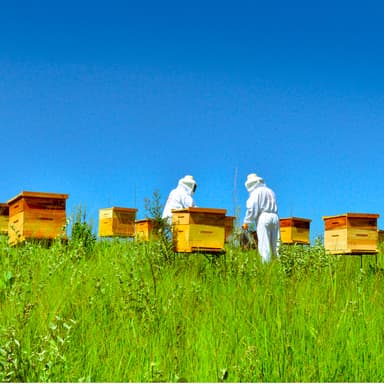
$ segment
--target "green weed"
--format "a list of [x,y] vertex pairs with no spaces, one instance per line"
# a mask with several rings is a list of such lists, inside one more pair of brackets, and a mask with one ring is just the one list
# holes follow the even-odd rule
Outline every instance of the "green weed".
[[86,251],[84,239],[88,239],[88,227],[80,227],[78,238],[53,242],[50,247],[29,243],[19,247],[9,247],[5,239],[0,239],[0,381],[7,382],[92,382],[160,382],[283,382],[384,381],[383,331],[384,309],[382,292],[383,280],[383,256],[363,256],[363,269],[359,257],[339,257],[327,255],[319,242],[312,246],[281,247],[279,259],[263,265],[256,250],[243,251],[229,244],[225,254],[210,258],[203,254],[176,254],[164,249],[161,241],[139,242],[115,239],[111,241],[92,241]]

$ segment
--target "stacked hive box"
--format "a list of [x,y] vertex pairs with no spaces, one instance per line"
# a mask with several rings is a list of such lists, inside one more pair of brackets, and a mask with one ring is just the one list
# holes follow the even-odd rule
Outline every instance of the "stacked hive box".
[[281,242],[284,244],[310,244],[310,224],[311,220],[302,218],[294,217],[287,218],[280,218],[280,232]]
[[100,237],[135,237],[135,221],[137,209],[132,208],[112,207],[108,208],[99,209],[99,222],[98,233]]
[[340,215],[323,217],[325,229],[324,234],[324,246],[331,254],[354,254],[377,253],[378,239],[377,220],[379,216],[378,214],[357,213],[347,213]]
[[66,222],[66,204],[67,194],[23,191],[18,195],[7,202],[9,207],[9,218],[8,229],[9,243],[14,244],[29,239],[53,239],[59,237],[65,238],[66,234],[65,232]]
[[224,250],[225,232],[225,219],[226,209],[200,208],[192,207],[187,209],[173,210],[172,215],[173,244],[176,252],[192,252],[197,251],[216,252],[220,252]]
[[0,235],[2,234],[4,235],[8,234],[8,230],[9,214],[9,209],[8,204],[2,203],[0,203]]
[[152,239],[157,239],[158,237],[157,231],[159,227],[158,223],[155,220],[147,218],[147,219],[136,220],[135,225],[135,231],[136,239],[142,241],[148,241]]

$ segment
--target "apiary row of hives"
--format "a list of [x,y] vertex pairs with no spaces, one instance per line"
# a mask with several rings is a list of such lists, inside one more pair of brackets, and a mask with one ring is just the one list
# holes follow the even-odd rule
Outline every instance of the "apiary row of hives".
[[[0,234],[8,235],[9,243],[14,244],[31,239],[45,239],[66,238],[66,206],[67,194],[23,191],[6,203],[0,204]],[[172,227],[173,240],[182,250],[189,251],[197,249],[223,250],[224,242],[228,239],[233,227],[234,217],[225,215],[226,210],[195,208],[182,213],[178,212],[175,217],[177,217]],[[99,237],[133,237],[139,240],[148,240],[158,235],[158,223],[152,219],[136,220],[137,208],[112,207],[99,209],[99,222],[98,233]],[[186,220],[180,218],[187,216],[191,218]]]
[[[206,251],[218,252],[224,250],[224,244],[231,234],[234,222],[234,217],[226,215],[226,209],[196,208],[187,208],[189,209],[174,210],[172,218],[172,240],[176,251],[181,252]],[[99,209],[99,237],[134,237],[140,240],[148,240],[157,236],[159,227],[155,220],[149,219],[135,220],[137,209],[116,207]]]
[[[59,237],[66,238],[66,206],[67,194],[24,191],[5,203],[0,204],[0,234],[7,234],[11,244],[30,239],[51,239]],[[196,250],[217,251],[223,250],[225,241],[228,241],[233,230],[235,217],[226,215],[226,209],[202,208],[190,208],[174,211],[172,219],[172,236],[175,249],[180,252],[192,252]],[[380,242],[384,240],[384,231],[378,230],[377,225],[378,214],[358,213],[348,213],[340,215],[323,217],[324,225],[324,246],[330,253],[339,254],[376,253]],[[137,209],[133,208],[112,207],[99,209],[99,224],[98,233],[99,237],[134,237],[139,240],[148,240],[157,234],[158,227],[155,221],[150,219],[136,220]],[[294,217],[280,218],[280,226],[281,244],[310,244],[310,219]]]

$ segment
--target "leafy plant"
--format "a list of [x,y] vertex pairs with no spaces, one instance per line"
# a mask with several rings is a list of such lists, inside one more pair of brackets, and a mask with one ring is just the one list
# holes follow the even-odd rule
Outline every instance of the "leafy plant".
[[96,241],[96,236],[92,230],[92,226],[87,222],[86,217],[86,210],[79,206],[74,216],[74,222],[72,223],[71,230],[70,245],[80,251],[80,253],[86,253],[88,254],[93,251]]

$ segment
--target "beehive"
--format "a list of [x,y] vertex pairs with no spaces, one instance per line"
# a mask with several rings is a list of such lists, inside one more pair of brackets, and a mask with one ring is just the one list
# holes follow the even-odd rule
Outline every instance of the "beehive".
[[227,243],[230,239],[232,235],[234,227],[235,217],[236,216],[226,216],[225,219],[225,240]]
[[226,209],[203,208],[191,207],[190,208],[177,210],[172,211],[172,223],[173,245],[176,252],[193,252],[197,251],[216,252],[220,252],[224,250],[225,232],[225,219]]
[[331,254],[354,254],[377,253],[378,239],[377,220],[379,216],[378,214],[357,213],[348,213],[334,216],[324,216],[323,218],[325,230],[324,231],[324,246]]
[[59,237],[65,238],[66,234],[66,201],[68,194],[23,191],[19,194],[7,202],[9,207],[9,218],[8,229],[9,243],[13,244],[24,241],[27,239],[53,239]]
[[133,208],[111,207],[107,208],[99,209],[99,220],[98,235],[101,237],[135,237],[135,222],[137,209]]
[[310,244],[310,226],[311,220],[309,219],[294,217],[287,218],[280,218],[280,237],[281,243],[286,244]]
[[4,203],[0,203],[0,234],[7,235],[8,233],[9,213],[9,208],[8,204]]
[[147,219],[136,220],[135,225],[135,236],[137,240],[144,241],[148,241],[152,239],[157,239],[158,235],[157,231],[159,227],[158,223],[154,220],[149,218],[145,218]]
[[378,230],[378,241],[379,245],[380,243],[384,243],[384,230]]

